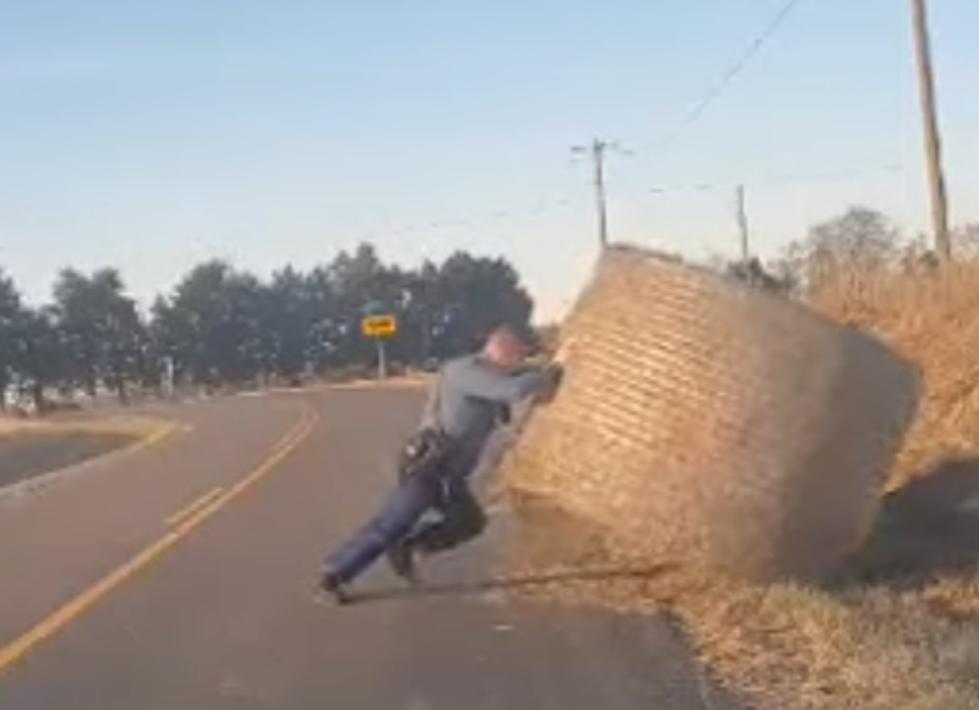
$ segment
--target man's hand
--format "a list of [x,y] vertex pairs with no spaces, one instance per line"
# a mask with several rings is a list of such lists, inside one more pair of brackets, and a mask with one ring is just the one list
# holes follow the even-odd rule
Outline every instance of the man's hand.
[[563,376],[563,367],[553,361],[544,368],[544,373],[547,379],[545,386],[537,392],[534,398],[535,403],[546,404],[553,400],[560,386]]
[[577,340],[573,338],[566,338],[561,344],[551,359],[551,363],[562,367],[566,365],[568,359],[571,355],[577,344]]

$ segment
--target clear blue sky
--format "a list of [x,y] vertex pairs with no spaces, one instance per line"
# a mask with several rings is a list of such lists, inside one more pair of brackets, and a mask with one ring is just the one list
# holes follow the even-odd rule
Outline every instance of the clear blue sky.
[[[460,247],[512,257],[548,315],[573,295],[594,253],[588,164],[571,161],[568,147],[600,134],[635,149],[634,156],[610,157],[609,174],[613,237],[697,255],[733,252],[732,184],[747,183],[754,239],[765,255],[852,202],[884,209],[910,233],[926,225],[926,209],[908,5],[904,0],[805,0],[729,89],[664,151],[662,141],[774,15],[782,0],[692,0],[269,2],[230,0],[147,2],[13,0],[0,5],[0,262],[34,300],[45,298],[58,267],[118,265],[141,300],[166,289],[196,260],[219,255],[264,274],[287,261],[307,268],[366,238],[376,242],[384,257],[410,264]],[[973,0],[932,0],[932,22],[955,221],[979,218],[979,41],[979,4]]]

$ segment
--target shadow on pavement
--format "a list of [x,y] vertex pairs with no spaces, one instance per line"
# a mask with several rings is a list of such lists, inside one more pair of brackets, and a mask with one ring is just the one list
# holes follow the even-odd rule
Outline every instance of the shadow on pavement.
[[648,579],[670,571],[672,567],[665,565],[652,567],[638,568],[604,568],[569,570],[559,572],[513,576],[467,582],[426,584],[422,583],[412,587],[378,589],[353,594],[352,601],[358,603],[400,600],[440,596],[474,595],[497,590],[516,590],[562,583],[608,581],[619,579]]

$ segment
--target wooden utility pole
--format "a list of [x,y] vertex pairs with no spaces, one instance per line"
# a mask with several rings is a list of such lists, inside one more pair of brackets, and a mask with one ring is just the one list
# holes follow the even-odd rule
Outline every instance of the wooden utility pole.
[[924,135],[930,193],[935,248],[940,261],[949,261],[951,257],[951,244],[948,223],[948,209],[946,187],[942,168],[941,149],[936,106],[936,96],[925,0],[911,0],[913,9],[914,28],[921,101],[924,125]]
[[611,147],[616,147],[611,144],[595,138],[589,146],[576,146],[572,148],[572,152],[578,154],[586,153],[590,154],[593,163],[594,175],[594,186],[597,216],[598,236],[600,248],[604,249],[608,244],[608,231],[604,172],[604,162],[606,150]]
[[598,233],[600,246],[604,249],[608,244],[606,200],[604,178],[604,155],[608,144],[595,138],[592,144],[592,155],[594,167],[594,178],[598,224]]
[[737,215],[740,237],[741,263],[747,265],[750,253],[749,248],[749,232],[745,200],[745,190],[744,185],[738,185],[736,191]]

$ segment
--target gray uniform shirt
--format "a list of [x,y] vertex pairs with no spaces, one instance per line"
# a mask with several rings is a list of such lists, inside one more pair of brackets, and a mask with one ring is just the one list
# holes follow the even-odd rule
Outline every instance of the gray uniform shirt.
[[488,362],[478,355],[469,355],[450,361],[443,366],[433,387],[423,419],[423,425],[440,428],[456,443],[458,455],[454,466],[461,475],[469,475],[475,467],[487,441],[497,424],[502,407],[508,407],[549,386],[553,379],[551,372],[543,368],[525,367],[516,372],[509,372]]

